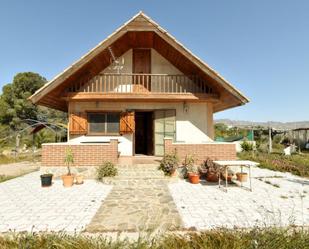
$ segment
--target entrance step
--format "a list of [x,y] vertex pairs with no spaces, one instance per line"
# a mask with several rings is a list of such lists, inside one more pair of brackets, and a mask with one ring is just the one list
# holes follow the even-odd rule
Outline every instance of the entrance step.
[[138,187],[142,188],[152,186],[162,186],[172,182],[176,182],[179,181],[179,177],[165,177],[154,179],[156,178],[131,178],[111,177],[106,177],[101,181],[105,184],[119,186],[126,188],[127,187]]
[[157,170],[159,166],[159,164],[134,164],[132,165],[117,165],[118,170],[146,170],[144,171],[151,170]]
[[146,186],[154,184],[165,184],[171,182],[177,181],[179,179],[176,177],[169,177],[164,175],[164,172],[158,169],[158,165],[154,164],[138,164],[134,165],[117,165],[118,172],[117,176],[113,177],[107,177],[103,178],[103,183],[115,185],[120,186]]

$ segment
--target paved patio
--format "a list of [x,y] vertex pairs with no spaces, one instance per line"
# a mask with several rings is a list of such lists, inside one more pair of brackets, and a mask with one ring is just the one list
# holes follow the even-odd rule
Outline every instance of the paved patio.
[[0,232],[15,231],[59,231],[64,230],[69,232],[82,231],[91,220],[112,188],[112,186],[105,185],[92,180],[86,180],[83,185],[75,185],[71,188],[63,188],[61,180],[55,180],[52,187],[48,188],[41,188],[39,172],[35,172],[27,175],[4,182],[0,184]]
[[194,185],[182,180],[171,182],[162,176],[162,172],[156,170],[156,166],[142,170],[144,166],[127,167],[120,170],[113,186],[99,183],[94,180],[86,180],[84,185],[75,185],[71,188],[63,188],[61,180],[55,180],[52,188],[40,188],[39,171],[4,182],[0,184],[0,232],[15,231],[59,231],[63,230],[69,232],[79,231],[100,232],[156,230],[191,228],[193,227],[199,230],[221,227],[229,228],[277,225],[278,226],[291,224],[309,226],[309,180],[288,174],[255,168],[253,172],[253,192],[248,191],[232,185],[226,192],[218,188],[217,184],[209,184],[204,181],[200,184]]
[[231,228],[238,227],[270,226],[272,225],[283,226],[291,224],[309,226],[309,180],[288,174],[257,168],[253,168],[253,192],[248,191],[235,186],[229,187],[226,193],[216,185],[203,182],[197,185],[191,184],[185,181],[170,184],[169,188],[181,217],[186,228],[195,228],[199,230],[221,227]]

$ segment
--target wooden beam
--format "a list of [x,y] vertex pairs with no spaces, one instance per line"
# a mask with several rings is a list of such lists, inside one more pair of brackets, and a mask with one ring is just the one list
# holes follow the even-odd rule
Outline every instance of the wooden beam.
[[134,93],[87,93],[81,92],[83,93],[70,93],[61,98],[67,101],[100,101],[104,100],[119,101],[138,101],[143,102],[143,101],[147,102],[151,101],[162,102],[180,102],[184,101],[195,102],[208,102],[215,103],[219,100],[219,96],[215,94],[208,94],[176,93],[170,93],[166,94],[146,92]]

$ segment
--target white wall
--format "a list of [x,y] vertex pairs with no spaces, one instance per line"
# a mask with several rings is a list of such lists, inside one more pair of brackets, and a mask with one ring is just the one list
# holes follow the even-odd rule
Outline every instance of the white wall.
[[[100,102],[94,103],[96,102],[70,102],[70,110],[79,112],[101,110],[101,111],[108,110],[125,111],[126,109],[143,110],[170,109],[176,109],[176,141],[190,143],[200,143],[212,141],[207,134],[208,130],[207,109],[207,103],[188,103],[188,112],[184,112],[184,103],[142,103],[130,102],[126,103],[120,102],[116,103]],[[106,136],[108,137],[100,136],[71,136],[71,141],[109,141],[110,138],[115,138],[119,139],[119,150],[122,155],[132,155],[132,135],[128,135],[124,136]]]

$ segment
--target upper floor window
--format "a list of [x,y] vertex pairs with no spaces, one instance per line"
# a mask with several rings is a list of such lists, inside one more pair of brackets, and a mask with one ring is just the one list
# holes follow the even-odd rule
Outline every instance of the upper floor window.
[[107,134],[114,135],[119,134],[120,113],[116,112],[104,113],[99,113],[88,113],[89,134],[96,135],[109,135]]

